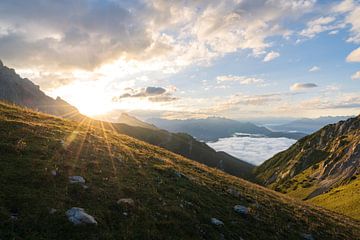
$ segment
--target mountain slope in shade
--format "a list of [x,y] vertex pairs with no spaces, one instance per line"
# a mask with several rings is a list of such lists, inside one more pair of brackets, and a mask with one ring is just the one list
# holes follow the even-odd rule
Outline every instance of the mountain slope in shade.
[[141,121],[127,114],[123,114],[115,121],[120,123],[111,123],[104,121],[100,121],[94,120],[80,114],[76,108],[70,105],[59,98],[55,100],[46,95],[35,85],[29,79],[24,79],[17,75],[14,70],[4,67],[1,63],[0,72],[0,99],[46,113],[83,122],[84,121],[90,121],[95,125],[111,130],[115,129],[119,132],[167,149],[181,155],[212,167],[218,168],[233,175],[248,179],[252,179],[252,175],[253,165],[222,152],[218,153],[204,143],[198,141],[192,137],[186,134],[175,134],[159,129],[152,125]]
[[[90,119],[80,122],[70,121],[0,103],[0,165],[0,239],[70,239],[74,240],[93,239],[240,239],[303,239],[310,236],[315,239],[338,239],[351,240],[360,238],[360,228],[358,222],[341,215],[297,201],[267,189],[207,167],[160,148],[121,134],[101,128],[94,127]],[[98,225],[89,225],[75,226],[67,220],[65,212],[72,207],[80,207],[96,219]],[[244,215],[234,212],[234,206],[238,204],[248,207],[250,211]],[[85,180],[85,184],[73,184],[68,181],[70,176],[82,176]],[[216,218],[222,221],[223,225],[217,226],[211,223],[211,218]]]
[[54,99],[48,96],[40,90],[39,86],[38,86],[33,83],[28,79],[24,79],[19,76],[15,71],[16,70],[6,67],[0,60],[0,99],[4,100],[8,102],[23,106],[40,111],[46,113],[58,116],[62,116],[68,118],[76,120],[82,119],[83,117],[76,108],[72,106],[60,98]]
[[205,119],[198,119],[176,120],[170,120],[159,118],[151,118],[146,121],[160,128],[165,129],[172,132],[184,132],[189,134],[201,140],[208,141],[216,141],[220,138],[230,137],[237,133],[256,134],[263,135],[269,137],[285,137],[289,138],[298,139],[305,136],[307,134],[301,133],[274,132],[265,127],[260,127],[256,125],[249,122],[241,122],[234,120],[224,118],[214,117],[210,117]]
[[[353,193],[352,200],[347,197],[353,188],[360,187],[352,182],[359,178],[360,168],[360,116],[326,126],[315,133],[302,139],[285,151],[279,153],[255,169],[255,173],[260,180],[266,185],[278,191],[303,199],[308,200],[320,196],[312,201],[338,211],[339,207],[333,207],[333,204],[348,205],[353,202],[353,206],[347,206],[346,214],[352,215],[351,210],[359,211],[360,207],[360,194]],[[327,203],[320,201],[322,194],[337,196],[337,203]],[[350,203],[345,203],[350,199]],[[339,197],[343,193],[343,197]],[[348,190],[342,191],[347,188]]]
[[211,167],[217,168],[232,175],[244,178],[244,179],[253,180],[253,176],[252,172],[255,166],[251,164],[234,157],[224,152],[217,152],[205,143],[198,141],[190,135],[182,133],[171,133],[165,130],[134,127],[123,124],[112,124],[113,129],[120,133],[125,134],[146,142],[166,149]]

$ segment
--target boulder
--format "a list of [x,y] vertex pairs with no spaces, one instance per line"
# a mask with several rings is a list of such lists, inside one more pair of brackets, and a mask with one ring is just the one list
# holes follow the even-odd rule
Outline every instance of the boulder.
[[70,176],[69,179],[70,183],[74,184],[73,183],[85,184],[86,181],[85,180],[82,176]]
[[124,198],[120,199],[116,202],[121,205],[129,206],[133,207],[135,204],[134,200],[130,198]]
[[211,218],[211,222],[213,225],[220,226],[225,224],[220,220],[216,218]]
[[238,196],[239,198],[241,194],[240,193],[240,192],[233,188],[228,188],[230,189],[226,190],[226,192],[233,196],[238,198]]
[[249,213],[249,208],[242,205],[235,205],[234,207],[234,211],[241,214],[246,215]]
[[68,217],[69,221],[76,225],[83,224],[97,224],[97,222],[94,217],[86,213],[83,208],[74,207],[65,212],[67,217]]
[[306,240],[315,240],[313,236],[311,234],[305,233],[303,234],[302,235],[303,239]]

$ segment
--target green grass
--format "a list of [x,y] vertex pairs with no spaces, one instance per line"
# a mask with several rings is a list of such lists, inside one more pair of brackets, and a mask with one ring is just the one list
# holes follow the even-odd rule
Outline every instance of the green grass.
[[360,179],[358,175],[357,178],[351,181],[349,184],[335,188],[328,192],[319,196],[309,200],[310,202],[324,207],[329,209],[354,218],[360,220],[360,208],[355,206],[360,206]]
[[[118,133],[93,126],[89,119],[79,123],[61,119],[0,103],[0,239],[24,239],[28,240],[55,239],[182,239],[269,239],[302,239],[302,233],[311,233],[315,239],[360,239],[359,222],[346,217],[299,201],[200,164],[165,150]],[[66,218],[65,211],[74,206],[83,208],[98,221],[98,226],[74,226]],[[89,189],[85,189],[78,185],[69,184],[68,177],[73,175],[81,175],[86,179]],[[249,205],[251,214],[245,218],[232,211],[235,204]],[[135,202],[135,206],[129,209],[116,203],[119,198],[132,198]],[[210,217],[216,217],[226,224],[222,227],[217,227],[210,224]],[[238,198],[226,192],[230,188],[236,189],[240,194]],[[10,220],[10,214],[15,211],[19,214],[16,221]],[[57,213],[49,214],[51,208],[57,209]],[[57,177],[51,174],[52,169],[57,171]],[[177,177],[176,172],[182,173],[185,177]]]

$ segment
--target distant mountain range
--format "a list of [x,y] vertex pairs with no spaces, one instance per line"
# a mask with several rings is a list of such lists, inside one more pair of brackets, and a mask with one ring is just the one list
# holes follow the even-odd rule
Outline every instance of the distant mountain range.
[[349,118],[355,116],[337,116],[333,117],[331,116],[328,116],[324,117],[315,118],[311,119],[309,118],[304,118],[292,121],[288,123],[277,125],[272,125],[267,127],[274,131],[296,132],[301,132],[309,134],[314,132],[318,130],[326,125],[338,122],[338,121],[345,120]]
[[198,141],[188,134],[175,134],[158,128],[150,124],[141,121],[127,114],[120,114],[115,121],[118,123],[113,123],[91,119],[79,113],[77,109],[59,98],[55,99],[51,98],[41,91],[39,87],[32,83],[30,80],[21,78],[14,70],[7,67],[1,63],[0,68],[0,99],[17,105],[30,108],[38,111],[82,122],[86,121],[91,123],[94,126],[111,130],[115,129],[119,132],[146,142],[159,146],[186,157],[209,166],[220,169],[230,174],[248,179],[252,178],[253,165],[222,152],[217,152],[206,144]]
[[333,124],[328,125],[316,132],[302,139],[285,151],[279,153],[256,168],[255,173],[258,179],[267,186],[280,192],[299,198],[313,202],[317,204],[342,213],[358,219],[360,219],[360,133],[360,116]]
[[202,119],[171,120],[159,118],[152,118],[145,121],[152,124],[160,128],[165,129],[171,132],[182,132],[187,133],[195,137],[200,140],[207,141],[215,141],[222,138],[230,137],[237,133],[256,134],[265,136],[270,137],[283,137],[295,139],[299,139],[307,135],[299,132],[294,133],[288,132],[278,132],[272,131],[265,127],[261,127],[249,122],[242,122],[225,118],[213,117]]

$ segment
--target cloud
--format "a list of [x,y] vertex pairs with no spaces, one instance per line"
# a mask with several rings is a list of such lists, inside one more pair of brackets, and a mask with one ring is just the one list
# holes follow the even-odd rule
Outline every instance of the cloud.
[[285,138],[270,138],[255,136],[249,135],[251,136],[236,136],[228,138],[223,138],[216,142],[206,143],[211,147],[218,151],[224,151],[240,159],[251,163],[257,165],[259,165],[277,153],[286,149],[296,142],[296,140]]
[[360,79],[360,71],[358,71],[352,75],[351,78],[353,80],[355,80]]
[[270,51],[272,52],[267,53],[263,60],[265,62],[271,61],[280,56],[280,53],[274,51]]
[[300,35],[308,38],[312,38],[316,36],[318,34],[325,31],[333,31],[337,29],[342,28],[344,25],[340,23],[330,25],[332,24],[329,23],[333,23],[336,19],[337,18],[330,16],[326,16],[328,17],[322,17],[312,20],[307,23],[307,28],[301,31],[300,34]]
[[271,46],[269,38],[275,36],[288,36],[292,32],[283,26],[284,20],[292,20],[303,15],[314,7],[316,0],[284,0],[263,2],[250,0],[240,1],[231,0],[221,1],[210,0],[204,1],[177,1],[153,0],[116,1],[112,0],[94,1],[79,0],[49,1],[35,0],[31,1],[21,0],[2,0],[0,4],[1,13],[0,18],[0,51],[4,60],[16,67],[35,67],[42,66],[50,69],[81,69],[92,70],[105,64],[109,64],[121,59],[128,61],[148,61],[156,59],[156,64],[168,69],[171,65],[174,72],[182,68],[194,64],[210,64],[213,59],[220,57],[227,53],[236,52],[240,50],[249,50],[255,53],[263,51]]
[[312,67],[307,71],[312,72],[316,72],[320,70],[321,69],[317,66],[314,66]]
[[360,47],[354,50],[347,56],[346,60],[349,62],[360,62]]
[[347,40],[348,42],[359,43],[360,43],[360,21],[359,23],[360,15],[360,3],[357,1],[349,0],[345,0],[333,6],[332,12],[335,13],[340,14],[340,16],[344,16],[342,21],[344,25],[349,25],[351,26],[350,31],[350,36]]
[[319,86],[313,83],[296,83],[294,84],[289,88],[293,91],[296,91],[305,89],[309,89],[318,87]]
[[177,100],[178,98],[172,96],[172,91],[161,87],[145,87],[147,88],[136,89],[130,88],[124,89],[127,91],[118,97],[114,97],[113,100],[114,102],[118,102],[124,99],[129,98],[144,98],[152,102],[168,102]]
[[242,84],[240,85],[245,85],[263,83],[264,81],[264,80],[259,78],[242,76],[230,75],[221,75],[216,78],[217,82],[217,83],[232,82],[236,82]]

